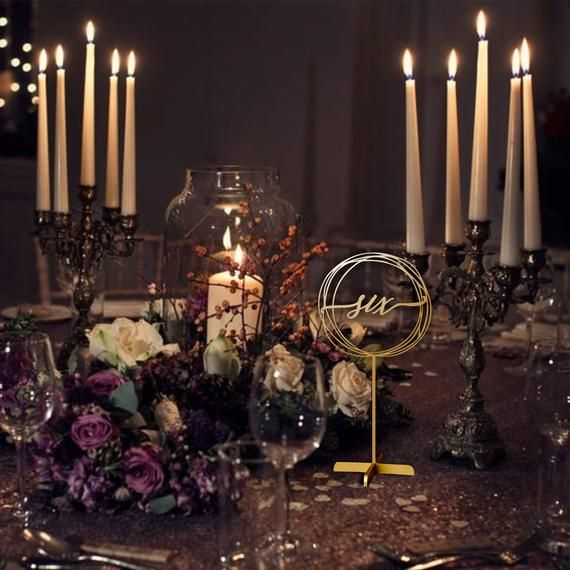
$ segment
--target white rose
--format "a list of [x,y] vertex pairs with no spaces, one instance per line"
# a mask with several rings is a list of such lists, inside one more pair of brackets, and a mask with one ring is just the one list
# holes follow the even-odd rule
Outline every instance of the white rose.
[[359,346],[364,338],[367,330],[359,321],[353,320],[344,320],[338,325],[340,330],[343,331],[349,330],[351,343],[356,346]]
[[340,409],[347,416],[353,417],[360,413],[365,413],[369,410],[372,394],[371,383],[364,372],[358,369],[356,365],[352,362],[343,361],[336,364],[332,371],[332,394]]
[[158,331],[158,325],[153,325],[143,320],[137,322],[124,318],[119,318],[110,324],[97,324],[88,335],[89,343],[89,352],[96,358],[112,366],[118,366],[122,365],[128,368],[133,367],[138,363],[146,360],[162,352],[168,355],[173,355],[180,351],[177,344],[164,345],[163,340]]
[[179,410],[177,406],[172,400],[164,399],[157,404],[154,411],[155,420],[161,432],[170,434],[178,430],[182,425],[182,423]]
[[241,369],[241,365],[238,353],[234,344],[230,339],[223,335],[219,335],[209,343],[203,355],[203,362],[205,371],[209,374],[221,376],[233,380],[238,376]]
[[277,344],[273,348],[266,352],[266,356],[271,360],[266,373],[265,384],[270,391],[281,391],[302,392],[303,388],[301,381],[304,373],[304,362],[300,359],[294,356],[281,344]]

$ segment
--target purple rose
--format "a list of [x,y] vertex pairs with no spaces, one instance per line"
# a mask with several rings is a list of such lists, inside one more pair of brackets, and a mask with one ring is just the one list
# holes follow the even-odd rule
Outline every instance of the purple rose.
[[81,449],[85,450],[96,449],[106,443],[112,436],[114,432],[112,424],[103,416],[96,414],[84,414],[76,419],[71,427],[71,438]]
[[125,381],[123,377],[112,371],[108,370],[104,370],[90,376],[87,380],[87,385],[92,389],[93,393],[99,396],[109,396],[118,386],[122,385]]
[[164,480],[164,475],[161,464],[154,458],[154,454],[141,447],[134,447],[127,451],[124,456],[125,474],[125,481],[128,487],[132,490],[143,495],[148,495],[160,489]]

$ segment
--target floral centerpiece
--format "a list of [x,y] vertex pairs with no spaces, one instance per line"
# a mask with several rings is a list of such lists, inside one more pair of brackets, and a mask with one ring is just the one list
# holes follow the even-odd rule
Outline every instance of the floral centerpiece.
[[[196,247],[196,255],[222,267],[227,298],[223,294],[213,306],[208,297],[212,276],[190,272],[187,277],[193,284],[193,295],[184,302],[164,298],[160,286],[149,285],[150,304],[139,322],[121,318],[110,324],[96,325],[89,335],[92,372],[84,379],[70,369],[63,378],[62,400],[55,418],[38,436],[33,449],[43,485],[50,490],[58,508],[79,507],[88,510],[113,510],[135,506],[151,513],[176,512],[191,514],[208,512],[216,508],[216,471],[214,445],[248,434],[247,406],[254,363],[259,355],[272,351],[279,359],[284,372],[275,390],[294,391],[299,354],[311,354],[322,361],[327,384],[329,426],[322,447],[333,451],[349,441],[353,446],[356,434],[368,435],[371,421],[371,361],[352,358],[337,350],[321,335],[320,321],[311,301],[306,299],[303,285],[310,262],[328,252],[323,241],[303,250],[296,226],[291,226],[271,250],[258,229],[258,220],[247,201],[240,204],[241,224],[249,230],[239,238],[248,257],[238,260],[211,254],[204,246]],[[380,363],[377,422],[404,424],[410,421],[410,413],[391,398],[384,379],[394,373]],[[178,313],[186,333],[184,345],[168,343],[161,318],[173,311]],[[364,342],[366,330],[353,320],[345,325],[355,345]],[[214,323],[216,335],[208,339],[209,323]]]

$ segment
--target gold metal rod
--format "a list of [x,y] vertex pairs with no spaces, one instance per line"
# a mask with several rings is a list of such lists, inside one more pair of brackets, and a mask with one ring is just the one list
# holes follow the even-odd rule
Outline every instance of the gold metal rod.
[[376,433],[376,425],[377,421],[376,414],[376,386],[377,382],[376,361],[376,355],[372,355],[372,412],[371,416],[372,422],[372,463],[375,464],[377,460],[376,452],[377,448]]

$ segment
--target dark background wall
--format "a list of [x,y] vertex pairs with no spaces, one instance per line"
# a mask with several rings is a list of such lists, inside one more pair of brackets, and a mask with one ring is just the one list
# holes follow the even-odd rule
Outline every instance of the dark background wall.
[[[313,1],[214,2],[116,1],[41,1],[37,3],[34,52],[45,46],[50,52],[49,86],[51,121],[55,94],[53,51],[58,42],[65,47],[68,84],[69,183],[78,181],[79,169],[85,22],[92,18],[96,27],[97,73],[97,176],[104,182],[108,80],[111,50],[116,46],[124,57],[130,48],[137,52],[138,201],[143,230],[160,233],[164,208],[182,186],[186,166],[209,163],[244,163],[280,166],[284,190],[299,208],[313,215],[316,234],[326,235],[335,230],[343,234],[383,240],[400,240],[404,234],[404,81],[401,69],[401,55],[406,46],[414,51],[418,93],[422,160],[428,241],[439,244],[443,236],[445,171],[445,86],[448,51],[454,46],[460,57],[458,80],[463,198],[466,212],[469,179],[477,44],[474,21],[479,8],[487,10],[490,47],[490,143],[489,178],[491,211],[497,237],[501,214],[500,170],[504,167],[511,52],[525,34],[531,44],[536,103],[544,104],[550,91],[570,86],[570,3],[566,1],[509,2],[433,1],[383,2]],[[35,263],[29,237],[35,189],[33,161],[14,158],[0,162],[0,257],[5,275],[0,284],[1,303],[29,300],[35,291]]]

